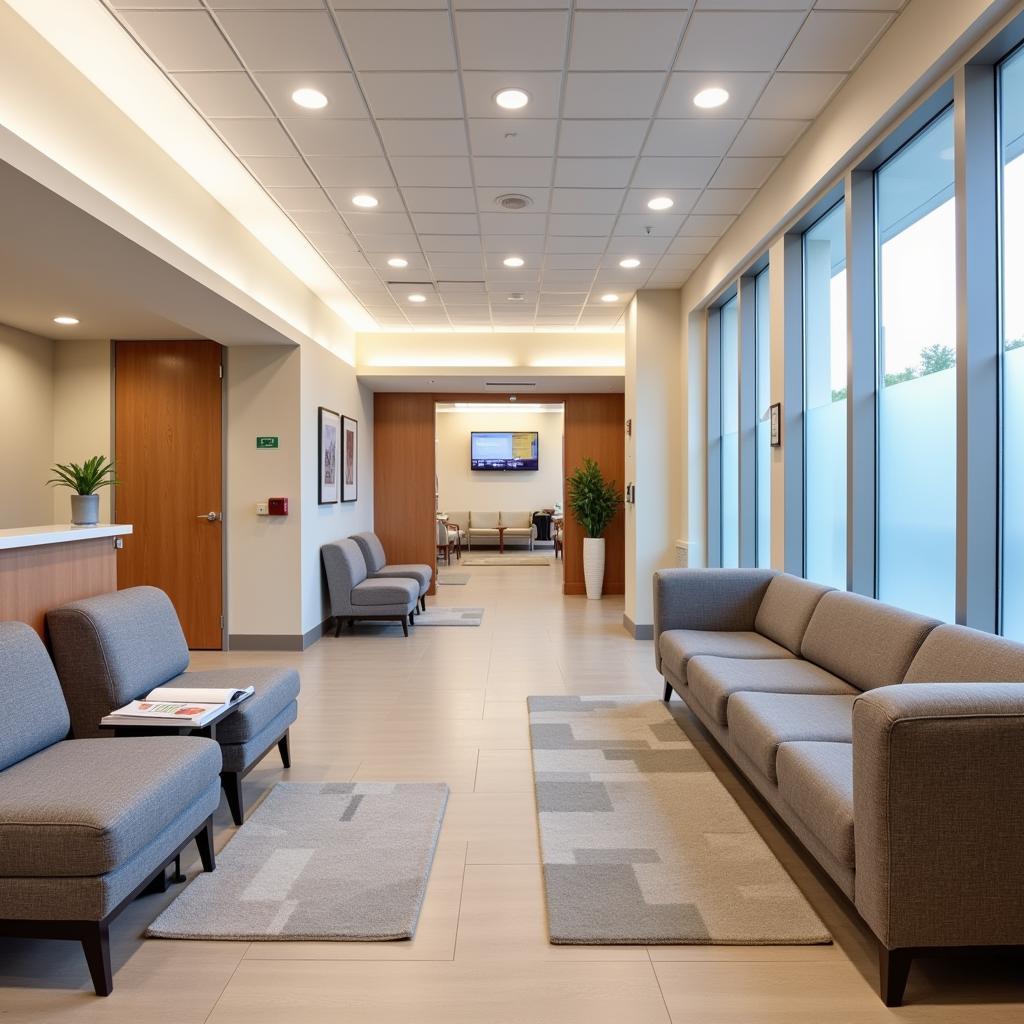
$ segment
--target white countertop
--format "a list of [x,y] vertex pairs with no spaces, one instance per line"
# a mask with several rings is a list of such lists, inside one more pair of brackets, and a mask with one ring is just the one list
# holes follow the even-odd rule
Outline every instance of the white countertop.
[[74,542],[82,540],[121,536],[133,533],[132,525],[116,524],[101,524],[93,526],[78,526],[70,524],[50,525],[0,530],[0,550]]

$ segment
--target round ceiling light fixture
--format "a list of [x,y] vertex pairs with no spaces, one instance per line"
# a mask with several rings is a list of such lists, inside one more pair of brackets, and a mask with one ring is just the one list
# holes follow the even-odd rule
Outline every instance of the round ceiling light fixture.
[[400,257],[394,257],[387,260],[387,264],[391,267],[400,269],[408,267],[408,260]]
[[694,96],[693,101],[694,105],[702,109],[712,109],[723,106],[729,99],[729,92],[723,88],[719,87],[710,87],[700,91]]
[[495,94],[494,99],[498,106],[510,110],[516,110],[521,109],[527,105],[530,99],[529,94],[524,90],[516,88],[510,88],[502,90]]
[[671,208],[674,204],[674,200],[667,196],[658,196],[649,200],[647,204],[648,208],[654,211],[663,211]]
[[610,303],[619,301],[619,295],[615,293],[606,293],[601,296],[601,301],[606,303]]
[[328,98],[321,92],[313,88],[304,87],[295,90],[291,96],[292,100],[297,105],[307,109],[316,110],[322,109],[328,105]]
[[504,266],[511,268],[519,268],[523,266],[525,262],[521,257],[515,256],[511,256],[504,259],[503,262]]
[[373,208],[378,205],[378,201],[376,197],[368,194],[357,194],[352,197],[352,204],[361,208]]
[[525,301],[525,295],[522,293],[510,293],[507,297],[507,301],[512,302],[521,302]]
[[533,204],[532,198],[526,195],[514,193],[508,193],[496,196],[494,203],[502,209],[508,211],[519,211]]
[[623,259],[619,262],[619,266],[626,269],[632,269],[638,267],[640,264],[640,260],[636,258],[631,257]]
[[408,301],[415,303],[422,303],[426,302],[426,296],[421,293],[413,293],[408,295]]
[[70,326],[77,325],[81,322],[77,318],[67,315],[60,315],[53,318],[54,323],[64,326]]

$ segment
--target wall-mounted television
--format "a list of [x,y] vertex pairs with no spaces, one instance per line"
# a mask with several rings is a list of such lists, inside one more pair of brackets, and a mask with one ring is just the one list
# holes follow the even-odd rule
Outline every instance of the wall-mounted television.
[[537,471],[539,467],[538,453],[539,443],[537,431],[472,431],[471,436],[471,469],[475,471]]

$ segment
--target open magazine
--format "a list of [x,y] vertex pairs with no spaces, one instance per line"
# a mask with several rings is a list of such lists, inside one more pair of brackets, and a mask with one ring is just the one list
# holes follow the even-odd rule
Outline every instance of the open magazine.
[[241,702],[254,694],[254,688],[250,686],[242,689],[167,687],[158,687],[143,698],[132,701],[127,705],[112,712],[101,720],[101,724],[109,726],[151,724],[155,725],[178,724],[200,729],[227,706]]

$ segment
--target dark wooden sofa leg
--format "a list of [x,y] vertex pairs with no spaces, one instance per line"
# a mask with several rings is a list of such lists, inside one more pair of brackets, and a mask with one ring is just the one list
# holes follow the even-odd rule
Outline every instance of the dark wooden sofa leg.
[[421,596],[421,609],[425,612],[427,607],[426,602],[426,596],[425,594]]
[[238,772],[221,772],[222,785],[229,807],[233,821],[236,826],[241,826],[244,820],[243,811],[242,782],[242,775]]
[[410,617],[407,615],[402,615],[402,624],[404,636],[407,637],[409,636],[409,623]]
[[344,619],[340,616],[335,616],[335,638],[339,638],[344,623]]
[[664,691],[663,701],[667,703],[670,702],[673,691],[672,685],[666,680]]
[[109,937],[109,921],[101,921],[87,927],[81,938],[81,942],[95,990],[97,996],[109,996],[113,989]]
[[284,768],[291,768],[289,732],[286,730],[284,734],[278,742],[278,748]]
[[197,833],[195,839],[204,872],[213,872],[216,866],[213,836],[213,821],[212,816],[206,820],[203,828]]
[[879,951],[879,988],[881,1000],[888,1007],[901,1007],[913,956],[913,951],[909,949],[898,949],[890,950],[880,944]]

